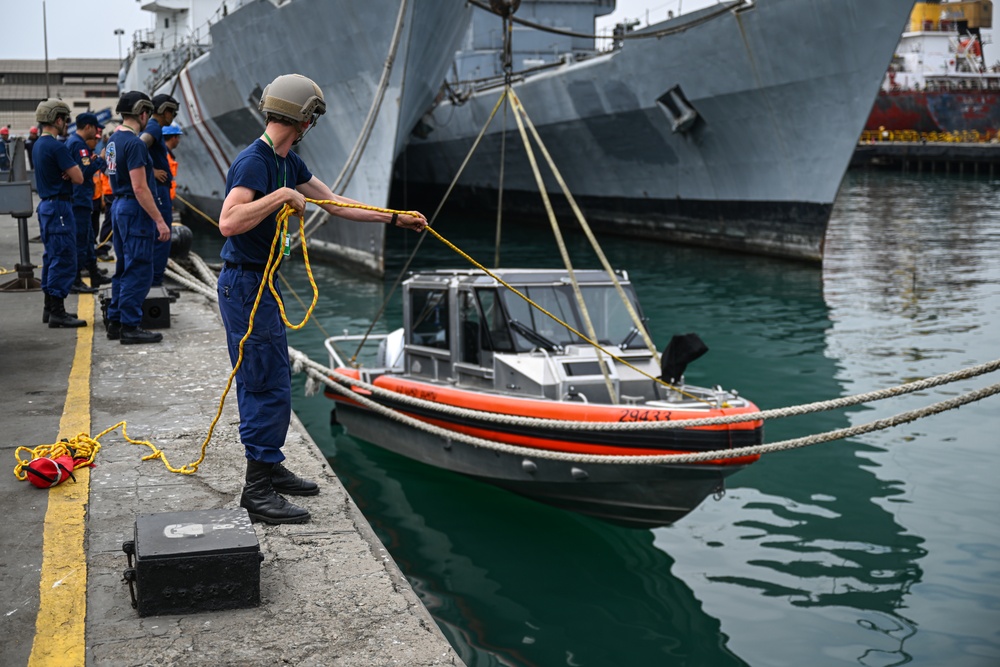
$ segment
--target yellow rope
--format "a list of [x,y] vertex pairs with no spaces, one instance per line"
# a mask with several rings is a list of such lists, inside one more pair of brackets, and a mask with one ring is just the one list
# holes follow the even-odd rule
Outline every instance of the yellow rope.
[[185,206],[211,223],[217,227],[220,226],[218,222],[207,214],[202,211],[178,194],[176,194],[175,197],[176,199],[181,201]]

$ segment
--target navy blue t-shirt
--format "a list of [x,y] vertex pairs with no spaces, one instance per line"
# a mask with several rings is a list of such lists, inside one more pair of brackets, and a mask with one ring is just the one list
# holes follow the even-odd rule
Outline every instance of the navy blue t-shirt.
[[152,162],[145,144],[131,131],[119,128],[111,135],[111,139],[106,148],[106,171],[114,196],[135,196],[132,186],[129,171],[141,167],[146,167],[146,179],[151,193],[156,193]]
[[[239,154],[231,165],[227,176],[226,195],[235,187],[245,187],[255,192],[255,201],[285,185],[294,188],[311,180],[312,174],[298,155],[290,151],[285,159],[278,156],[269,145],[258,139]],[[220,254],[223,260],[235,263],[266,264],[277,225],[277,213],[281,206],[250,231],[227,238]]]
[[43,199],[58,196],[72,196],[72,182],[63,178],[63,173],[76,165],[66,145],[48,134],[42,134],[35,143],[33,150],[33,160],[35,168],[35,175],[36,187],[39,197]]
[[65,144],[75,162],[82,170],[84,179],[82,185],[73,185],[73,206],[91,209],[93,205],[94,195],[94,175],[99,169],[103,169],[105,165],[104,161],[90,150],[86,143],[78,134],[73,132]]
[[156,119],[151,117],[148,122],[143,133],[149,134],[153,139],[153,143],[148,149],[153,162],[154,168],[164,170],[167,175],[167,180],[163,182],[155,181],[161,187],[169,186],[172,180],[172,176],[167,158],[167,148],[163,138],[161,125]]

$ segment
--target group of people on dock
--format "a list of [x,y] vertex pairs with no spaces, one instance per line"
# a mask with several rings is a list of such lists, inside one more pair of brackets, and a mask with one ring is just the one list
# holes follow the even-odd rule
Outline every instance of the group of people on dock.
[[[173,122],[178,110],[178,102],[166,93],[150,98],[146,93],[131,91],[121,95],[116,108],[122,119],[116,130],[102,137],[105,127],[94,113],[79,113],[74,132],[68,133],[71,118],[69,106],[57,97],[42,101],[35,110],[39,133],[30,150],[39,202],[37,212],[44,249],[42,266],[43,322],[52,328],[77,328],[87,324],[65,308],[65,299],[70,293],[95,294],[102,284],[112,283],[111,297],[107,312],[107,337],[127,345],[161,342],[162,334],[141,329],[142,306],[151,287],[162,283],[170,251],[172,208],[172,184],[177,163],[171,164],[171,143],[175,148],[182,132]],[[110,247],[114,247],[115,275],[110,279],[98,265],[98,258],[111,261]],[[80,274],[86,270],[91,284],[84,283]],[[100,224],[101,211],[105,212],[104,224]]]

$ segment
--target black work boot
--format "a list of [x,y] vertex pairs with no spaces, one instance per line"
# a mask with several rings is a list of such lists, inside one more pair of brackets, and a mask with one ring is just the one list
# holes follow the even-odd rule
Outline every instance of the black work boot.
[[[44,293],[44,300],[42,320],[43,323],[48,323],[50,318],[52,298],[48,293]],[[66,311],[66,314],[71,318],[76,318],[78,314]]]
[[97,287],[92,287],[85,284],[79,276],[70,288],[70,293],[81,294],[93,294],[98,291]]
[[276,464],[271,464],[247,460],[246,481],[240,500],[240,506],[246,509],[251,519],[271,524],[302,523],[309,521],[311,517],[308,511],[289,502],[277,493],[272,484],[272,475]]
[[274,490],[279,493],[297,496],[312,496],[319,494],[319,488],[317,484],[313,482],[302,478],[296,475],[283,466],[281,463],[276,463],[272,470],[271,480]]
[[102,285],[111,284],[112,280],[107,275],[107,273],[98,267],[96,259],[93,259],[87,268],[91,287],[98,288]]
[[52,296],[50,298],[50,307],[48,323],[49,328],[74,328],[86,326],[88,322],[76,318],[75,314],[68,313],[65,309],[63,299]]
[[[122,324],[120,331],[120,343],[126,345],[133,344],[159,343],[162,339],[162,334],[157,332],[151,332],[143,329],[137,326],[131,326]],[[109,328],[109,338],[110,336],[110,326]]]
[[109,340],[120,340],[122,327],[120,321],[109,320],[107,326],[106,335]]

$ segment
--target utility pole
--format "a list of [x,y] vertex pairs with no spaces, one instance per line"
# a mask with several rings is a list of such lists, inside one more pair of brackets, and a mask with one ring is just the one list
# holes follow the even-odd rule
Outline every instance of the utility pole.
[[115,28],[114,33],[118,38],[118,49],[119,61],[120,67],[122,62],[122,50],[121,39],[124,34],[124,30],[120,28]]
[[43,31],[45,60],[45,75],[46,95],[46,99],[51,98],[50,90],[49,73],[48,48],[47,47],[47,28],[46,5],[45,1],[43,0]]

